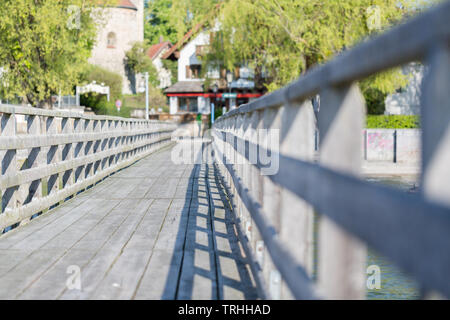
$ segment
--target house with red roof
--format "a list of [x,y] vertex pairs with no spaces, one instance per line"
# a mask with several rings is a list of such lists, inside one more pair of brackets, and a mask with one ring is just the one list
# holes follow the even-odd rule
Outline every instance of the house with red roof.
[[202,63],[201,58],[207,51],[214,35],[220,30],[220,26],[216,22],[216,26],[209,28],[204,24],[198,24],[191,30],[175,45],[170,48],[162,57],[164,59],[178,60],[178,82],[165,89],[164,92],[169,99],[170,109],[170,114],[189,113],[195,113],[210,114],[212,105],[217,108],[229,110],[246,103],[261,96],[265,92],[255,87],[253,70],[244,65],[231,71],[223,69],[209,70],[206,74],[211,81],[211,85],[206,88]]
[[168,41],[164,41],[161,36],[159,43],[152,45],[149,49],[147,53],[156,69],[158,74],[159,84],[158,88],[164,89],[172,85],[172,81],[171,80],[172,76],[170,71],[165,67],[162,59],[165,54],[173,47],[172,43]]

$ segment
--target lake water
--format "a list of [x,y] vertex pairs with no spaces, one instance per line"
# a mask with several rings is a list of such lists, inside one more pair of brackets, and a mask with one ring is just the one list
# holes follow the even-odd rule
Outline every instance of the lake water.
[[[406,273],[402,271],[391,262],[373,250],[369,248],[368,253],[367,266],[376,265],[380,267],[381,273],[381,288],[369,290],[367,292],[367,299],[371,300],[380,299],[391,299],[400,300],[419,299],[420,297],[418,284],[413,280]],[[406,191],[414,186],[416,182],[415,177],[386,177],[378,178],[368,178],[367,180],[371,182],[387,184],[391,186],[400,188]]]
[[[409,276],[390,261],[372,249],[368,247],[367,263],[367,267],[374,265],[380,267],[381,283],[380,289],[367,289],[367,299],[372,300],[404,300],[419,299],[420,296],[418,284]],[[393,187],[400,188],[406,192],[416,184],[416,179],[412,176],[406,176],[402,177],[385,177],[367,178],[368,181],[375,183],[387,184]],[[319,216],[315,213],[314,232],[314,245],[315,249],[313,279],[317,282],[317,271],[318,265],[317,246],[318,226],[320,222]],[[371,276],[372,273],[367,276]]]

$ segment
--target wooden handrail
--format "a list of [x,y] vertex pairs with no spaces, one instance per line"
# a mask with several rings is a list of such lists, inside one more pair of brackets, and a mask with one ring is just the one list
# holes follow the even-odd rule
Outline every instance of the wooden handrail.
[[[450,298],[450,172],[448,164],[450,160],[450,61],[450,2],[446,2],[386,33],[344,52],[328,63],[318,67],[281,89],[229,112],[217,119],[213,127],[213,143],[217,165],[229,190],[237,219],[253,255],[250,260],[259,264],[252,269],[259,270],[258,279],[264,279],[264,289],[268,297],[307,299],[317,297],[341,299],[363,299],[366,293],[365,246],[370,246],[393,261],[417,280],[425,291],[435,290]],[[418,59],[428,66],[423,82],[421,108],[422,130],[422,169],[419,194],[410,194],[385,186],[371,184],[360,178],[362,138],[360,134],[365,115],[365,102],[355,82],[374,74]],[[258,157],[269,154],[277,161],[276,172],[264,174],[266,163]],[[317,253],[313,245],[314,211],[320,214]],[[272,130],[279,139],[277,147],[267,146],[267,136],[260,131]],[[321,107],[316,120],[310,98],[320,94]],[[316,164],[314,152],[314,135],[317,127],[320,135],[319,158]],[[314,261],[318,265],[317,274],[312,274]]]
[[[176,127],[175,123],[105,116],[87,115],[66,111],[41,109],[9,105],[0,105],[0,147],[1,169],[0,186],[2,202],[0,218],[0,231],[26,222],[35,215],[73,196],[112,174],[171,142],[171,135]],[[19,117],[26,126],[26,132],[17,132]]]

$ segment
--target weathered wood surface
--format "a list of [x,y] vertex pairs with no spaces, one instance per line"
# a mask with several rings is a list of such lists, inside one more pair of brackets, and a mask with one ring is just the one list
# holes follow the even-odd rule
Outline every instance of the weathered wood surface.
[[[0,218],[0,230],[7,230],[28,222],[32,216],[50,208],[117,171],[129,165],[164,146],[171,143],[171,134],[176,128],[175,123],[103,116],[92,116],[63,111],[48,110],[0,104],[0,153],[1,163],[0,194],[2,202]],[[21,126],[26,128],[17,130]]]
[[[237,237],[232,215],[225,195],[220,184],[213,165],[175,165],[171,160],[171,148],[166,148],[117,173],[85,192],[25,225],[11,231],[0,238],[0,299],[253,299],[257,296],[247,261]],[[72,265],[80,268],[81,290],[68,288],[67,283],[74,276],[69,272]]]
[[[269,298],[286,298],[309,299],[313,298],[358,299],[365,297],[364,245],[371,247],[409,273],[420,283],[423,292],[436,290],[449,299],[450,241],[449,170],[450,120],[449,106],[450,62],[449,30],[450,1],[446,1],[381,35],[367,40],[319,66],[282,88],[230,111],[218,118],[213,125],[214,148],[219,156],[217,162],[232,196],[251,248],[250,261],[256,260],[256,279],[259,287],[263,287]],[[365,114],[364,101],[355,83],[371,75],[418,60],[427,65],[427,72],[422,82],[421,113],[422,133],[422,173],[419,194],[406,194],[399,190],[370,183],[358,177],[361,161],[361,145],[360,134]],[[314,136],[310,131],[316,125],[320,146],[316,164],[314,154]],[[312,235],[312,207],[316,214],[319,233]],[[271,133],[280,144],[268,146],[267,132]],[[312,98],[317,102],[313,118],[310,108]],[[278,168],[269,174],[265,171],[269,165]],[[318,274],[312,274],[313,261]],[[316,250],[312,246],[313,241],[319,244]]]

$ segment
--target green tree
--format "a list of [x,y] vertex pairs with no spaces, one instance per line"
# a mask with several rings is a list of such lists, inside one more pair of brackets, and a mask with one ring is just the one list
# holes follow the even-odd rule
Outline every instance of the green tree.
[[151,45],[158,43],[161,35],[166,40],[175,43],[182,38],[184,34],[194,27],[198,22],[203,22],[205,17],[211,13],[216,5],[222,1],[218,0],[147,0],[146,7],[145,37]]
[[149,0],[146,4],[145,13],[146,19],[144,29],[144,37],[150,44],[154,44],[158,43],[161,36],[167,41],[169,41],[173,43],[177,42],[177,33],[172,23],[173,19],[171,13],[172,1],[168,0]]
[[[255,70],[255,82],[260,82],[270,91],[280,88],[315,66],[324,63],[338,53],[349,48],[375,34],[384,31],[399,21],[407,14],[411,14],[411,2],[406,0],[238,0],[221,1],[220,14],[213,18],[220,22],[221,30],[215,37],[204,63],[211,67],[223,66],[229,70],[244,63]],[[370,93],[374,88],[384,95],[407,83],[406,79],[397,68],[368,78],[361,83],[363,92]],[[264,73],[266,78],[260,77]]]
[[133,44],[131,49],[126,52],[126,64],[129,70],[136,74],[148,72],[149,74],[149,82],[154,86],[159,86],[159,81],[157,71],[150,58],[147,53],[150,46],[145,42],[137,42]]
[[164,68],[170,72],[171,78],[171,83],[174,84],[177,82],[178,76],[178,61],[174,60],[163,59],[162,61]]
[[51,95],[61,92],[63,94],[71,93],[75,84],[79,81],[80,74],[86,65],[95,41],[97,30],[97,22],[100,18],[101,12],[93,9],[100,5],[110,5],[109,1],[85,0],[3,0],[0,9],[0,66],[3,70],[0,81],[0,92],[6,98],[17,96],[22,97],[33,106],[47,108],[51,107]]

